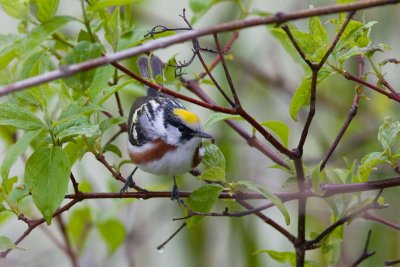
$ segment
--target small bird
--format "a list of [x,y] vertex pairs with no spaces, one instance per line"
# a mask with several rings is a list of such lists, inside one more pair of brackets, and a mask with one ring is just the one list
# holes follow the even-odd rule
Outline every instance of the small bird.
[[[175,176],[186,173],[194,169],[201,161],[204,152],[201,146],[203,138],[213,139],[214,138],[203,130],[199,117],[195,114],[189,111],[176,99],[170,96],[163,95],[162,93],[151,87],[146,87],[147,91],[147,96],[137,98],[134,102],[131,108],[128,120],[128,152],[131,160],[136,166],[132,173],[128,176],[127,181],[120,192],[125,192],[134,185],[132,177],[135,172],[138,168],[146,172],[159,175],[172,175],[174,179],[174,185],[172,191],[171,200],[179,200],[179,193],[176,181]],[[157,57],[153,55],[149,57],[143,56],[138,59],[138,66],[141,76],[148,79],[151,77],[155,80],[158,75],[163,76],[163,62]]]

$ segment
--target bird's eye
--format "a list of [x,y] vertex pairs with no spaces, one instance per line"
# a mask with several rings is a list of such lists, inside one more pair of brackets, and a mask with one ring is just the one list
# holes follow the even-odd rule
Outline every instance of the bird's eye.
[[179,127],[178,125],[178,129],[181,133],[182,132],[185,130],[185,126],[181,125]]

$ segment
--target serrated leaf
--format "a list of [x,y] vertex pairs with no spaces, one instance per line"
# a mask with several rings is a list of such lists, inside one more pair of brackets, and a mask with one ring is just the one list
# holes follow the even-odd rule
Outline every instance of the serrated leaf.
[[59,4],[59,0],[36,0],[37,8],[37,17],[39,21],[44,22],[49,20],[53,18],[57,10]]
[[266,127],[273,131],[283,143],[287,148],[288,146],[289,136],[290,132],[290,128],[284,123],[279,121],[272,120],[270,121],[262,122],[261,125]]
[[[76,45],[71,53],[64,58],[64,64],[69,64],[67,65],[78,63],[92,59],[100,57],[102,52],[102,48],[101,44],[97,43],[93,43],[86,41],[82,41]],[[76,74],[71,77],[64,79],[67,85],[71,87],[75,91],[83,95],[92,83],[96,72],[95,68],[91,70],[85,71]]]
[[[7,183],[9,172],[11,168],[14,164],[20,155],[25,152],[25,151],[28,147],[32,139],[37,136],[40,132],[41,131],[29,131],[24,134],[8,151],[5,156],[3,161],[1,164],[1,174],[3,181],[3,185]],[[3,186],[4,191],[5,190],[7,194],[8,192],[7,187]]]
[[98,224],[98,228],[100,235],[106,243],[110,254],[114,252],[123,242],[125,239],[127,235],[127,231],[124,225],[122,222],[116,219],[109,219]]
[[[223,189],[223,187],[219,185],[215,184],[208,184],[193,191],[188,198],[186,204],[192,211],[204,213],[209,212],[217,200],[219,196]],[[188,228],[195,226],[202,218],[202,216],[196,216],[191,217],[186,220]]]
[[[311,90],[311,83],[312,83],[310,74],[306,74],[303,78],[302,82],[300,84],[296,89],[290,103],[289,112],[292,118],[296,121],[297,121],[297,116],[303,106],[308,106],[310,102]],[[334,73],[326,68],[322,68],[318,73],[317,84],[319,83]]]
[[72,138],[80,136],[91,137],[96,136],[99,132],[99,126],[96,124],[78,124],[80,125],[69,127],[67,127],[61,132],[57,135],[57,139],[58,139],[62,142],[64,141],[63,140]]
[[43,147],[33,153],[28,160],[26,164],[24,177],[26,185],[30,188],[33,200],[36,206],[42,214],[47,223],[50,224],[53,215],[63,200],[68,188],[69,177],[71,168],[68,156],[61,147],[54,146],[52,147]]
[[0,252],[2,252],[9,249],[13,249],[17,247],[16,246],[8,237],[4,236],[0,236]]
[[207,169],[210,168],[220,168],[224,170],[225,170],[225,159],[223,154],[217,146],[211,143],[206,143],[202,145],[204,146],[205,153],[203,157],[202,162],[206,167]]
[[280,211],[281,212],[285,219],[286,224],[289,225],[290,223],[290,216],[286,208],[283,203],[278,197],[261,186],[252,182],[253,181],[246,180],[242,180],[237,182],[238,185],[259,193],[263,195],[273,203]]
[[390,151],[390,146],[395,142],[393,141],[398,140],[399,135],[400,131],[400,121],[393,121],[390,117],[386,117],[384,120],[384,124],[379,127],[378,136],[378,140],[383,148],[385,150]]
[[213,168],[209,168],[202,172],[200,179],[210,181],[224,181],[225,179],[225,169],[218,167],[211,167]]
[[52,34],[62,27],[66,24],[74,19],[73,17],[65,16],[59,16],[51,19],[42,24],[37,26],[30,32],[26,38],[22,39],[21,43],[18,46],[17,54],[21,58],[25,57],[35,51],[35,48],[43,44],[48,38]]
[[0,104],[0,125],[10,126],[28,131],[37,130],[44,128],[44,123],[31,112],[21,106],[11,103],[4,102]]
[[219,121],[226,120],[233,120],[231,119],[238,120],[245,120],[239,115],[235,115],[223,113],[215,112],[217,113],[212,113],[208,118],[205,123],[204,126],[206,128],[211,125]]
[[363,157],[361,161],[361,164],[358,169],[358,174],[356,178],[355,182],[364,182],[368,181],[369,176],[372,170],[373,170],[379,165],[383,163],[388,162],[389,163],[388,159],[384,152],[373,152]]
[[319,17],[317,16],[313,16],[315,17],[310,17],[308,21],[308,29],[310,34],[313,38],[315,40],[318,42],[320,42],[322,46],[327,46],[329,42],[329,39],[328,34],[326,30],[322,24]]

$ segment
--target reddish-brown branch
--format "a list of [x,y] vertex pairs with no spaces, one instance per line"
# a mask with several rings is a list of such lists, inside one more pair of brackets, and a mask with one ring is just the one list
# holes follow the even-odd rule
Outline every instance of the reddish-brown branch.
[[384,95],[393,100],[400,103],[400,95],[390,93],[364,80],[357,77],[346,71],[345,70],[342,74],[346,79],[354,81],[367,87],[379,93]]
[[213,105],[184,95],[177,92],[169,89],[159,84],[150,81],[132,72],[131,71],[120,64],[115,62],[111,63],[111,64],[132,78],[144,84],[157,90],[172,96],[192,103],[206,108],[215,111],[230,114],[237,114],[236,111],[230,108],[225,108],[217,105]]
[[[19,218],[27,223],[28,227],[28,229],[14,242],[16,246],[17,245],[25,239],[36,227],[45,222],[45,219],[43,218],[35,220],[29,220],[22,215],[22,216],[19,216]],[[68,203],[64,206],[59,209],[54,213],[53,218],[58,216],[60,214],[68,210],[73,206],[81,200],[77,199],[73,199]],[[7,256],[8,254],[12,249],[8,249],[1,253],[0,252],[0,257],[3,258]],[[23,219],[21,218],[25,218],[26,219]]]
[[400,230],[400,225],[387,220],[380,217],[372,214],[369,212],[364,212],[362,216],[362,218],[366,219],[367,220],[374,221],[387,226],[396,230]]
[[191,40],[199,37],[217,33],[233,31],[256,26],[276,23],[280,24],[285,22],[314,16],[318,16],[342,12],[371,8],[373,7],[399,3],[400,0],[371,0],[367,1],[361,1],[349,4],[333,5],[284,13],[280,12],[274,16],[253,18],[244,20],[229,22],[200,29],[195,29],[191,31],[181,33],[168,37],[147,42],[145,44],[98,58],[80,63],[62,67],[56,70],[11,84],[0,88],[0,96],[5,95],[23,89],[61,78],[68,77],[74,74],[97,67],[113,63],[139,54],[148,52],[167,47],[179,43]]
[[[239,36],[239,32],[234,32],[231,37],[225,45],[223,49],[223,51],[229,51],[231,47],[235,41],[238,37]],[[212,62],[209,67],[206,68],[210,71],[211,71],[217,66],[221,59],[220,55],[217,55]],[[207,72],[205,71],[201,73],[200,73],[198,77],[199,80],[203,79],[207,74]]]
[[[250,145],[255,147],[268,157],[273,161],[278,164],[288,169],[290,168],[288,164],[278,155],[273,151],[260,142],[260,141],[247,132],[235,122],[231,120],[227,120],[226,123],[229,125],[247,141]],[[196,81],[184,81],[186,88],[198,96],[206,102],[213,104],[215,103],[200,87]],[[251,118],[248,114],[247,116]],[[259,127],[263,128],[262,126]]]

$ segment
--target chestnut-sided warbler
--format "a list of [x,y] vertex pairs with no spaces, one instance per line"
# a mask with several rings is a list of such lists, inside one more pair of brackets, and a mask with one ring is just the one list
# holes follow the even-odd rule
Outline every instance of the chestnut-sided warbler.
[[[176,184],[175,175],[183,174],[192,170],[200,163],[204,152],[201,146],[202,142],[202,138],[213,138],[208,133],[204,132],[199,117],[195,114],[189,111],[176,99],[172,97],[164,95],[155,89],[147,86],[147,96],[137,98],[134,102],[131,108],[128,120],[128,152],[132,161],[136,166],[132,173],[129,175],[126,183],[120,192],[125,192],[134,184],[132,177],[135,172],[138,168],[146,172],[159,175],[172,175],[174,179],[174,184],[172,192],[172,199],[179,199],[179,192]],[[155,80],[158,75],[163,76],[163,67],[164,65],[158,57],[152,55],[151,57],[143,56],[138,59],[138,65],[141,76],[148,79],[151,77]]]

